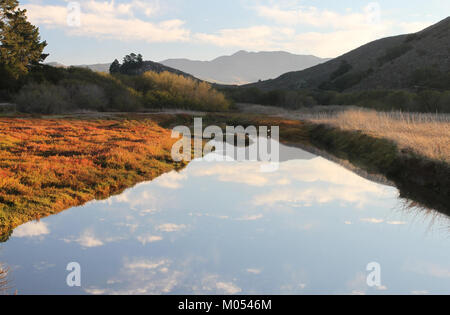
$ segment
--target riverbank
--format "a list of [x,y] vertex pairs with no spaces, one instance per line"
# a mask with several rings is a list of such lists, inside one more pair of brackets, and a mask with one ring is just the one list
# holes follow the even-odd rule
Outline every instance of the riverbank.
[[[103,199],[129,188],[140,182],[151,180],[166,172],[183,168],[184,164],[174,163],[171,159],[171,147],[175,140],[171,138],[171,128],[178,125],[192,126],[193,113],[117,114],[84,117],[70,116],[46,118],[0,118],[0,236],[0,240],[7,237],[12,229],[23,223],[45,217],[96,199]],[[334,126],[260,114],[233,113],[197,114],[203,118],[204,125],[233,126],[280,126],[280,141],[286,144],[308,148],[316,147],[342,160],[348,161],[370,175],[382,175],[394,183],[399,188],[401,196],[449,215],[450,173],[449,163],[426,157],[410,150],[404,150],[395,141],[367,134],[360,130],[347,130]]]
[[297,110],[289,110],[273,107],[250,104],[240,104],[239,108],[243,113],[261,114],[295,120],[303,121],[315,124],[329,125],[342,130],[361,132],[376,138],[382,138],[390,140],[396,143],[400,150],[410,151],[432,160],[450,162],[450,114],[389,112],[379,112],[353,106],[319,106]]
[[340,159],[348,161],[370,174],[382,174],[399,188],[401,196],[450,215],[450,116],[446,114],[424,114],[393,112],[389,113],[382,113],[350,106],[318,106],[313,108],[293,111],[274,107],[263,106],[252,104],[238,104],[239,108],[245,115],[249,113],[274,117],[278,119],[289,119],[303,122],[304,126],[303,135],[312,145],[333,155]]
[[166,172],[184,167],[171,161],[171,147],[175,140],[171,138],[171,132],[159,126],[153,121],[146,119],[137,120],[117,119],[106,120],[3,118],[0,121],[0,235],[6,233],[21,224],[57,213],[68,208],[81,205],[94,199],[102,199],[118,193],[140,182],[150,180]]
[[328,152],[341,159],[347,160],[353,164],[371,173],[384,175],[388,179],[395,183],[400,192],[402,198],[406,198],[428,207],[433,208],[450,216],[450,167],[447,162],[432,159],[408,150],[402,150],[394,141],[367,135],[359,131],[344,130],[327,125],[310,123],[306,125],[311,143],[315,146]]
[[436,152],[446,152],[449,148],[441,143],[436,144],[443,150],[439,151],[430,150],[435,144],[428,140],[429,148],[420,148],[425,152],[429,152],[429,155],[421,154],[419,150],[415,151],[400,142],[367,133],[359,129],[350,130],[331,125],[312,121],[287,119],[286,115],[271,111],[263,114],[253,114],[243,113],[231,115],[227,114],[217,114],[205,116],[206,121],[231,125],[235,126],[239,125],[248,126],[253,125],[280,126],[280,141],[289,145],[299,145],[308,150],[308,148],[316,153],[316,149],[322,150],[325,154],[330,154],[342,161],[347,161],[367,175],[366,177],[376,177],[381,175],[399,189],[401,197],[409,200],[410,204],[434,209],[450,216],[450,166],[445,158],[437,159],[432,158]]

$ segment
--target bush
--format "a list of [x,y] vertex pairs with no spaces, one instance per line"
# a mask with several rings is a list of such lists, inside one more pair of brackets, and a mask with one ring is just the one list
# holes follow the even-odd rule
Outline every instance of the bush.
[[444,113],[450,113],[450,91],[445,91],[447,92],[442,93],[437,105],[439,112]]
[[300,91],[284,91],[280,90],[268,92],[252,89],[235,88],[226,90],[227,95],[237,102],[253,103],[258,104],[276,106],[292,109],[295,109],[317,105],[354,105],[367,108],[371,108],[380,111],[389,111],[393,110],[423,112],[431,112],[450,113],[450,91],[441,92],[436,90],[425,90],[417,93],[403,90],[373,90],[358,92],[341,93],[334,91],[320,91],[322,90],[310,91],[306,90]]
[[180,108],[210,111],[224,111],[229,110],[231,104],[226,98],[224,94],[214,89],[210,84],[180,75],[167,72],[158,73],[154,72],[147,72],[138,77],[140,82],[134,82],[134,86],[144,95],[144,105],[149,108],[160,107],[176,107]]
[[60,83],[66,90],[69,94],[69,98],[71,103],[75,106],[80,109],[85,109],[103,111],[107,109],[108,105],[108,100],[105,93],[104,89],[97,85],[80,81],[74,80],[65,80]]
[[[43,65],[33,67],[28,75],[18,80],[9,81],[6,77],[0,75],[0,98],[8,100],[10,94],[18,94],[13,98],[20,102],[19,110],[34,113],[56,113],[79,109],[101,111],[123,111],[128,112],[137,111],[145,108],[159,108],[166,107],[212,111],[225,111],[230,109],[232,103],[225,98],[224,94],[214,89],[210,84],[198,80],[167,72],[158,73],[150,72],[140,75],[107,74],[95,72],[89,69],[76,67],[64,68],[59,68]],[[1,85],[4,80],[5,84]]]
[[389,93],[389,94],[386,99],[386,103],[391,107],[390,109],[406,111],[413,108],[414,102],[414,95],[408,92],[404,91],[396,91]]
[[439,112],[439,105],[441,101],[442,93],[432,90],[426,90],[418,93],[418,111],[423,112]]
[[63,87],[54,85],[47,83],[40,84],[36,83],[31,83],[24,86],[14,98],[14,102],[18,105],[18,111],[25,112],[47,114],[57,114],[73,110],[73,108],[69,101],[70,97],[68,91]]
[[439,69],[431,68],[421,68],[423,69],[418,69],[413,72],[409,79],[412,86],[416,86],[417,88],[428,89],[433,89],[446,90],[450,89],[450,73],[442,73]]

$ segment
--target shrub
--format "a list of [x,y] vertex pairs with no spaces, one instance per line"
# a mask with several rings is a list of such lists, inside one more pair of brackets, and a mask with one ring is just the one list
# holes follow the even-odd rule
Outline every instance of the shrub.
[[137,88],[145,95],[144,102],[145,106],[150,108],[157,107],[178,107],[188,109],[211,111],[224,111],[229,110],[231,104],[226,98],[224,94],[216,90],[208,83],[168,72],[157,73],[155,72],[147,72],[138,78],[143,81],[136,84]]
[[18,105],[18,110],[24,112],[47,114],[56,114],[68,111],[73,110],[73,106],[69,103],[69,94],[65,88],[63,87],[47,83],[37,84],[39,83],[31,83],[24,86],[14,98],[15,103]]
[[407,110],[412,108],[413,107],[414,99],[414,95],[408,92],[404,91],[395,91],[390,93],[389,94],[386,99],[386,104],[391,107],[389,108],[391,109],[407,111]]
[[445,91],[447,92],[442,93],[437,105],[439,112],[446,113],[450,113],[450,91]]
[[439,69],[431,68],[422,68],[414,71],[409,78],[410,84],[419,88],[429,89],[430,88],[444,90],[450,90],[450,73],[442,73]]
[[425,112],[438,112],[442,94],[440,92],[432,90],[425,90],[418,93],[418,111]]
[[80,109],[84,109],[97,110],[102,111],[106,109],[108,105],[108,101],[104,90],[98,85],[75,80],[65,80],[60,83],[67,90],[69,94],[70,102]]

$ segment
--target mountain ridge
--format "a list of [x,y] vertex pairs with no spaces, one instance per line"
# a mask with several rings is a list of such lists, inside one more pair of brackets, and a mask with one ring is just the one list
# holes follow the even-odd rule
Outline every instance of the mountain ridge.
[[297,55],[282,51],[273,51],[251,52],[242,50],[228,56],[220,56],[209,61],[192,60],[185,58],[164,60],[159,63],[190,73],[199,78],[211,82],[221,84],[247,84],[247,83],[276,77],[289,71],[305,69],[318,64],[330,60],[325,58],[321,58],[311,55]]
[[[193,78],[197,79],[193,75],[184,72],[177,69],[172,68],[156,62],[150,61],[144,61],[142,66],[134,71],[133,70],[133,74],[138,75],[143,73],[147,71],[151,71],[159,73],[166,71],[187,77]],[[97,72],[109,73],[109,68],[110,70],[111,63],[107,63],[103,64],[81,65],[74,65],[69,67],[87,68],[91,70]],[[47,65],[55,67],[69,68],[65,65],[57,62],[50,62],[45,64]]]
[[416,70],[433,71],[445,74],[450,71],[450,17],[449,17],[423,30],[416,33],[395,36],[379,39],[364,45],[332,60],[304,70],[286,73],[275,79],[249,84],[244,87],[255,87],[265,90],[288,89],[294,90],[305,89],[313,89],[336,90],[343,92],[373,89],[406,89],[411,88]]

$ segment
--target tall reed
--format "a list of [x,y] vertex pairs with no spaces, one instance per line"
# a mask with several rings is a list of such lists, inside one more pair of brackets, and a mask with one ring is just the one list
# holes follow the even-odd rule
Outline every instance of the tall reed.
[[401,149],[411,150],[424,156],[432,159],[450,162],[450,115],[442,114],[427,114],[395,112],[377,112],[369,110],[364,110],[350,109],[350,110],[332,113],[324,113],[305,114],[304,118],[315,123],[323,123],[346,130],[360,131],[375,137],[386,138],[391,140],[397,143]]

